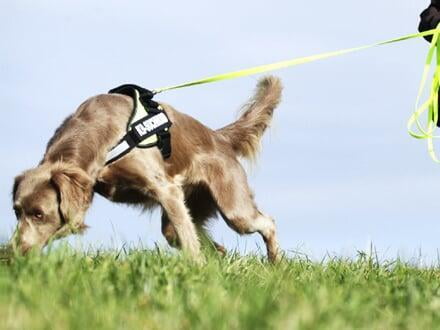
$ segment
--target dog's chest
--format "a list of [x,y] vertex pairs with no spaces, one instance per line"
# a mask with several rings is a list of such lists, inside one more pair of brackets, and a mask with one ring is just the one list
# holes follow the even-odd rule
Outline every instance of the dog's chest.
[[99,180],[95,183],[94,191],[106,198],[114,202],[120,203],[135,204],[141,204],[147,207],[150,205],[152,206],[156,204],[154,201],[153,195],[150,190],[137,188],[129,185],[118,185]]

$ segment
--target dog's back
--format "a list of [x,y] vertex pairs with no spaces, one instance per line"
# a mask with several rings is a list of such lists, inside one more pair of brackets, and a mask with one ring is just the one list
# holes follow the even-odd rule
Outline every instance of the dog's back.
[[281,81],[275,77],[269,76],[260,81],[253,96],[244,106],[240,117],[234,122],[218,130],[212,130],[192,117],[178,111],[166,104],[162,104],[171,120],[176,124],[172,126],[171,133],[172,154],[168,162],[168,174],[172,176],[181,173],[190,166],[194,166],[198,159],[205,157],[216,157],[220,154],[226,157],[235,159],[237,156],[252,159],[257,156],[261,138],[271,121],[274,109],[280,103],[282,88]]

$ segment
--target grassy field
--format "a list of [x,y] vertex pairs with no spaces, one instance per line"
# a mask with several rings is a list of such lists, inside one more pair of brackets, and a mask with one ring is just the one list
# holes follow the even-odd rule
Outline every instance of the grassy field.
[[329,260],[323,263],[316,263],[302,259],[286,260],[274,266],[257,257],[230,256],[225,258],[211,256],[204,266],[196,266],[181,256],[151,251],[134,250],[126,253],[108,252],[87,254],[62,248],[41,256],[22,257],[0,264],[0,327],[6,329],[351,329],[421,329],[440,328],[440,268],[418,269],[397,261],[379,265],[361,254],[357,260]]

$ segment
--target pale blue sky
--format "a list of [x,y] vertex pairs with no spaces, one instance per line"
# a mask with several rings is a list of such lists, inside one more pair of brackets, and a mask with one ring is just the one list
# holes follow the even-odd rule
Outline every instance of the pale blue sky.
[[[59,123],[85,99],[128,81],[153,88],[254,65],[360,45],[414,32],[418,23],[418,16],[428,1],[400,0],[375,0],[363,2],[349,0],[327,1],[158,1],[0,1],[0,95],[3,117],[0,124],[1,155],[0,172],[0,237],[9,237],[15,222],[9,198],[13,177],[23,170],[36,165],[42,157],[46,143]],[[276,218],[282,247],[287,250],[299,250],[317,258],[327,254],[352,255],[372,241],[381,256],[395,257],[398,253],[410,259],[421,251],[428,260],[436,260],[440,233],[440,167],[428,158],[425,143],[410,138],[406,132],[406,122],[412,110],[428,44],[420,39],[276,72],[285,85],[283,102],[276,111],[273,128],[264,138],[263,150],[257,166],[248,173],[261,209]],[[77,239],[84,245],[118,246],[124,242],[152,246],[157,241],[163,245],[158,214],[140,214],[137,210],[115,205],[97,196],[85,222],[91,226],[87,234]],[[240,105],[248,98],[258,77],[240,79],[164,93],[158,97],[215,129],[232,121]],[[262,243],[259,237],[239,238],[220,220],[212,225],[215,238],[229,247],[251,250]]]

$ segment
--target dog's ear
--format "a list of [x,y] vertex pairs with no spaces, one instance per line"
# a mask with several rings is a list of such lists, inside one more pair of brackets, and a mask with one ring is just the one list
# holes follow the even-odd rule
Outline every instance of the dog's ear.
[[23,174],[16,177],[15,176],[12,192],[12,199],[13,203],[15,201],[15,197],[19,186],[24,177],[24,175]]
[[83,213],[89,205],[91,201],[93,182],[86,172],[79,168],[71,167],[62,167],[53,170],[51,174],[51,182],[55,187],[59,195],[60,211],[65,221],[74,223],[71,224],[80,225],[75,223],[75,218]]

